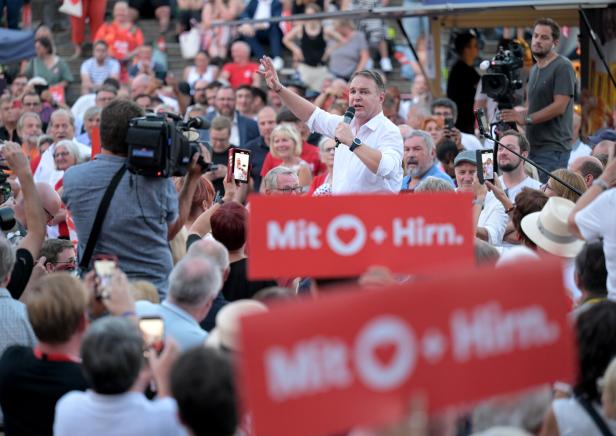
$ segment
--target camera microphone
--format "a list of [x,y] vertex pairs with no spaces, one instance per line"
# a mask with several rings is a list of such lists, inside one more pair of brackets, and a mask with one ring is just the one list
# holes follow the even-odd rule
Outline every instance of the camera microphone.
[[210,122],[200,117],[193,117],[195,118],[190,118],[186,124],[187,129],[188,128],[193,128],[206,130],[210,128]]
[[[355,114],[355,109],[353,106],[349,106],[343,116],[343,123],[347,124],[349,125],[353,119]],[[335,139],[336,147],[340,144],[340,142],[336,137]]]
[[490,66],[490,60],[483,60],[479,65],[479,69],[482,71],[487,71]]

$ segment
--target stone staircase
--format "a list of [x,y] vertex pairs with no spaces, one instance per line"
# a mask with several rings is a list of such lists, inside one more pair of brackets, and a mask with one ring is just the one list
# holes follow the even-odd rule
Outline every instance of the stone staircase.
[[[63,31],[53,32],[58,54],[68,61],[71,70],[75,78],[75,82],[71,83],[67,89],[66,97],[68,104],[72,104],[80,95],[80,66],[87,57],[68,60],[73,53],[73,46],[70,40],[70,28]],[[168,71],[174,74],[175,78],[181,78],[185,66],[190,65],[192,61],[181,58],[180,44],[176,41],[170,42],[168,38],[166,45],[166,54]],[[387,75],[388,85],[393,85],[398,87],[403,95],[410,92],[410,82],[400,76],[399,66],[391,55],[395,70]],[[145,42],[154,42],[159,36],[158,24],[154,19],[139,20],[138,25],[144,33]],[[41,22],[43,2],[54,1],[52,0],[32,0],[33,21],[35,25]],[[485,60],[496,52],[496,41],[487,40],[482,54]],[[284,57],[285,61],[285,74],[292,74],[291,63],[291,55],[287,52]],[[395,43],[405,44],[402,33],[397,27],[397,23],[391,22],[396,30],[396,38]],[[113,0],[108,0],[108,20],[111,15]],[[444,42],[448,41],[448,35],[444,34],[442,40]],[[86,29],[86,41],[88,40],[89,29]]]

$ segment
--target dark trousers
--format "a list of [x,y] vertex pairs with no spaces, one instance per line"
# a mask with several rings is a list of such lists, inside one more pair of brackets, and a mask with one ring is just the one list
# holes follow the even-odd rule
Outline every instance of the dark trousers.
[[[541,148],[534,150],[532,148],[528,158],[547,170],[551,173],[555,170],[561,168],[567,168],[570,154],[569,150],[556,151],[552,150],[542,150]],[[538,170],[540,181],[545,184],[548,180],[548,175]]]
[[21,0],[0,0],[0,12],[5,6],[7,10],[7,22],[8,28],[18,30],[20,29],[19,25],[21,18],[21,12],[23,1]]
[[270,56],[273,58],[281,56],[282,48],[282,33],[279,27],[278,23],[270,23],[270,27],[268,29],[256,31],[254,37],[245,37],[244,39],[250,46],[253,57],[258,59],[262,57],[265,53],[264,49],[262,44],[266,43],[269,44],[270,52]]

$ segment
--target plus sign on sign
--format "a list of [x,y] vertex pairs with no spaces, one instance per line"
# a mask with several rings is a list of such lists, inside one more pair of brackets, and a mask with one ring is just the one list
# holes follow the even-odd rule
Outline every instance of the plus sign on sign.
[[517,391],[558,380],[572,382],[575,371],[574,342],[567,316],[569,305],[562,283],[562,271],[559,264],[534,262],[510,267],[502,270],[466,268],[462,271],[451,270],[445,275],[426,277],[416,283],[378,290],[351,290],[326,294],[314,301],[301,301],[273,307],[269,313],[246,317],[241,322],[242,353],[239,358],[243,393],[256,435],[278,435],[311,436],[341,433],[357,426],[370,426],[400,421],[405,418],[413,392],[421,391],[425,396],[431,412],[453,405],[468,405],[485,398]]
[[472,198],[466,194],[445,193],[404,196],[381,195],[317,197],[255,196],[250,201],[249,248],[249,277],[254,278],[268,278],[281,276],[340,277],[362,274],[371,265],[386,266],[396,272],[423,272],[435,266],[441,267],[448,263],[472,265],[474,239],[472,219]]

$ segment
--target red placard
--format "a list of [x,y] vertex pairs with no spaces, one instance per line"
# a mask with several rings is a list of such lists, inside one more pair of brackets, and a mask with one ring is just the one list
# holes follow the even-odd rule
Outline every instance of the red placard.
[[53,98],[56,102],[60,104],[64,104],[65,102],[65,91],[64,86],[60,85],[62,84],[56,84],[58,85],[53,85],[49,87],[49,90]]
[[470,269],[383,290],[339,292],[311,301],[302,301],[272,308],[270,313],[244,317],[241,324],[242,353],[239,359],[243,393],[257,435],[318,435],[344,431],[359,425],[375,425],[401,420],[407,411],[412,392],[420,391],[426,394],[430,412],[454,405],[468,404],[489,397],[517,391],[555,380],[572,381],[575,372],[574,341],[567,317],[568,301],[563,287],[561,266],[554,263],[533,263],[498,269]]
[[100,127],[93,127],[91,133],[91,157],[92,159],[97,155],[101,153]]
[[249,273],[250,278],[269,278],[282,276],[341,277],[359,275],[372,265],[386,266],[396,272],[424,272],[429,268],[457,262],[469,266],[473,263],[474,236],[472,218],[472,199],[469,194],[441,193],[435,194],[416,194],[411,197],[387,195],[313,197],[278,196],[252,196],[250,202],[249,244],[250,248]]

